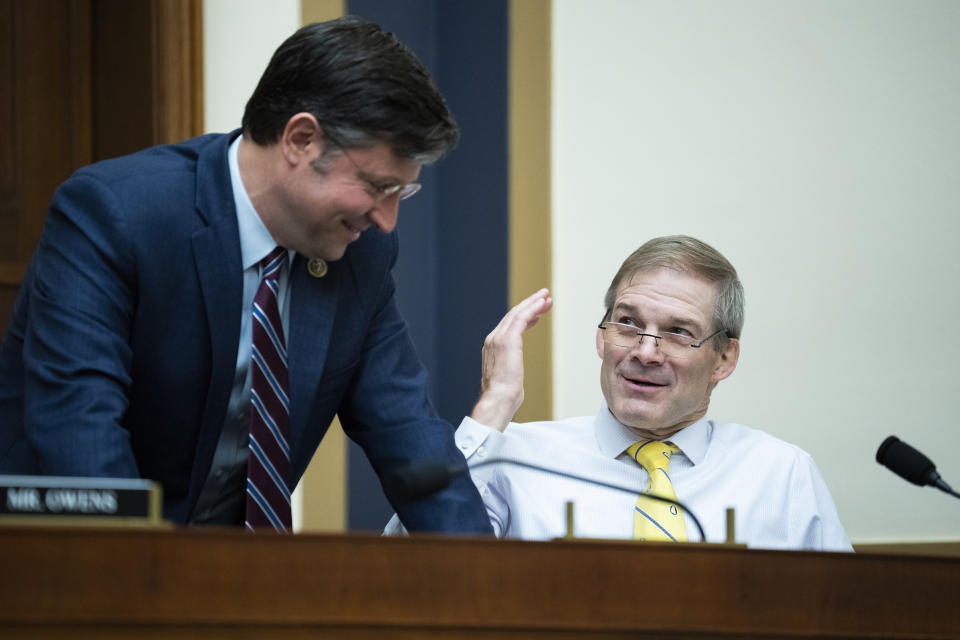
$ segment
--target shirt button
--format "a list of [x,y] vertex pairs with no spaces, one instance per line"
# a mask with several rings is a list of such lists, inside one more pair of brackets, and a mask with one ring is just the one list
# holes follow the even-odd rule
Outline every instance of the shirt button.
[[469,449],[472,444],[473,440],[471,436],[465,436],[459,444],[459,448],[465,451]]
[[484,446],[481,445],[477,450],[475,455],[479,458],[484,458],[487,456],[487,452]]

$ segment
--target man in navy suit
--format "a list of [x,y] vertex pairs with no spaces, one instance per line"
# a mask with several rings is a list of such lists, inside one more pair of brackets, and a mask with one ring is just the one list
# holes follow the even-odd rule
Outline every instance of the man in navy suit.
[[[241,525],[244,519],[250,414],[251,305],[261,279],[260,262],[279,245],[288,257],[279,280],[279,308],[289,356],[289,487],[297,483],[335,414],[384,480],[395,469],[422,459],[461,459],[451,426],[438,418],[426,395],[426,375],[396,307],[391,269],[397,257],[397,202],[417,192],[419,169],[452,149],[460,135],[451,114],[420,61],[391,35],[359,19],[347,18],[302,28],[278,48],[246,107],[241,130],[154,148],[80,169],[54,194],[43,235],[29,267],[0,356],[0,473],[150,478],[164,486],[164,517],[178,523]],[[415,530],[489,533],[485,510],[470,479],[463,477],[434,497],[407,503],[386,481],[384,490],[406,525]]]

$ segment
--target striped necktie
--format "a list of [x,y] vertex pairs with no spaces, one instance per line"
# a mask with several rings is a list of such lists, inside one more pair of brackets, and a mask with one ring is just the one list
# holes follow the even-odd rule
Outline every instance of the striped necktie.
[[649,498],[645,494],[651,494],[674,500],[678,500],[668,474],[668,468],[671,455],[680,449],[674,445],[662,441],[639,441],[627,448],[627,453],[649,473],[650,480],[644,492],[638,496],[634,509],[634,539],[657,541],[687,541],[684,518],[678,506]]
[[287,251],[278,246],[262,262],[262,279],[254,299],[253,310],[253,333],[251,357],[251,413],[247,476],[246,513],[245,527],[249,530],[270,529],[288,532],[292,527],[290,495],[288,364],[286,347],[278,302],[279,276],[287,260]]

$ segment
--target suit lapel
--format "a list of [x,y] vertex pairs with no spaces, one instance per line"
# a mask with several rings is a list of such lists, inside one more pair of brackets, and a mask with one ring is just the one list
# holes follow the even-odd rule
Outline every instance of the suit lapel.
[[322,377],[337,307],[338,283],[343,267],[343,260],[328,264],[329,270],[323,278],[315,278],[309,275],[305,259],[298,254],[295,258],[290,276],[290,309],[288,345],[291,404],[290,429],[293,468],[300,468],[300,457],[313,454],[312,450],[305,454],[302,445],[318,383]]
[[227,160],[227,147],[239,132],[235,131],[202,151],[198,159],[196,207],[198,215],[207,223],[192,236],[192,243],[196,273],[204,305],[211,348],[211,374],[192,473],[189,506],[191,512],[206,478],[224,421],[236,367],[237,347],[239,342],[242,299],[242,264],[238,229]]
[[[209,424],[208,418],[216,417],[216,408],[211,406],[211,400],[222,399],[224,409],[231,390],[236,365],[237,347],[239,342],[242,299],[242,269],[240,253],[236,242],[225,241],[224,237],[237,233],[236,227],[223,226],[208,227],[196,233],[193,237],[194,258],[206,313],[211,347],[212,372],[204,421],[205,426]],[[221,424],[216,424],[216,434],[220,429]]]

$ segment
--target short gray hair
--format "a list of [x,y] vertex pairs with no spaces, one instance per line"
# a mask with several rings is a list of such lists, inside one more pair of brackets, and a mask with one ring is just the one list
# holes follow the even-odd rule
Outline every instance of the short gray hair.
[[740,338],[744,320],[744,292],[736,271],[730,262],[713,247],[693,237],[681,235],[652,238],[631,254],[622,264],[606,292],[604,301],[606,309],[605,318],[610,317],[621,284],[638,273],[665,267],[689,272],[716,284],[717,297],[714,313],[715,330],[721,330],[725,339],[715,340],[715,347],[719,350],[725,348],[729,338]]

